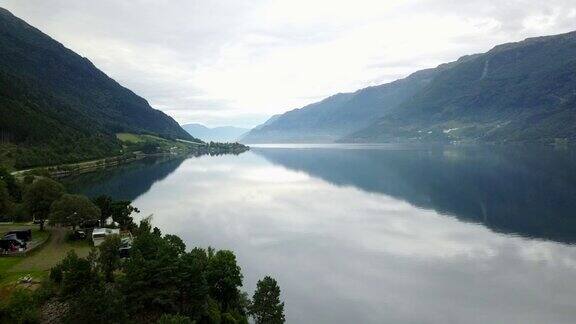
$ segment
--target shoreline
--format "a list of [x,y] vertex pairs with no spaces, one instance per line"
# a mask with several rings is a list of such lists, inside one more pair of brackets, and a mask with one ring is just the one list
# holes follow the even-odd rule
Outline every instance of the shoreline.
[[163,153],[161,154],[135,154],[132,156],[123,155],[119,156],[113,156],[100,159],[50,166],[41,166],[29,169],[15,171],[10,174],[16,177],[22,177],[35,172],[46,172],[55,178],[59,178],[86,173],[130,163],[149,157],[158,156],[170,156],[173,154],[167,153]]
[[109,157],[93,160],[50,166],[43,166],[22,170],[15,171],[10,174],[16,177],[23,177],[30,174],[32,175],[36,174],[48,173],[51,177],[58,178],[62,178],[74,175],[82,174],[115,167],[152,157],[183,157],[198,156],[208,154],[239,154],[251,149],[247,146],[242,146],[243,149],[223,149],[209,145],[198,145],[192,150],[184,153],[180,152],[165,152],[151,153],[147,154],[142,152],[133,152],[118,156]]

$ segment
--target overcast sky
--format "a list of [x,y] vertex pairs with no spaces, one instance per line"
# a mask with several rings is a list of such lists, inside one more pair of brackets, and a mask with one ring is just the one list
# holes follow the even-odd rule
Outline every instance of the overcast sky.
[[202,0],[0,0],[0,6],[4,7],[91,61],[110,76],[148,100],[152,106],[169,114],[181,123],[198,122],[211,126],[231,125],[251,127],[272,115],[305,105],[339,92],[353,91],[363,87],[390,82],[418,70],[456,59],[463,55],[486,51],[500,43],[522,40],[527,37],[560,33],[576,30],[576,0],[317,0]]

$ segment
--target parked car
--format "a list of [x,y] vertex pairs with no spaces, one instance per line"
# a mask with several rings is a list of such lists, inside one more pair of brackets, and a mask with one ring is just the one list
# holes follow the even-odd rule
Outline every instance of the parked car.
[[32,232],[30,229],[26,229],[24,230],[13,230],[8,232],[4,235],[5,237],[9,235],[16,235],[16,238],[22,241],[27,242],[32,240]]
[[3,239],[18,239],[17,235],[15,234],[5,234],[3,237]]
[[24,242],[12,236],[8,238],[4,238],[0,239],[0,250],[6,251],[10,251],[14,249],[18,249],[23,248],[21,249],[26,249],[27,245],[26,242]]
[[76,230],[72,233],[71,238],[74,240],[85,240],[87,236],[86,232],[83,230]]

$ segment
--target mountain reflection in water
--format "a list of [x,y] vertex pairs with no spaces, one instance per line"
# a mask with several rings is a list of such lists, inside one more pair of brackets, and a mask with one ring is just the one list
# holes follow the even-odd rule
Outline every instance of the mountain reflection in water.
[[456,217],[461,220],[481,223],[495,231],[571,243],[576,242],[576,151],[543,147],[450,147],[412,148],[408,147],[401,149],[363,149],[357,150],[316,148],[312,149],[280,148],[252,149],[259,155],[271,162],[293,170],[297,170],[339,186],[353,186],[366,191],[380,193],[404,200],[416,206]]
[[576,161],[573,151],[548,148],[446,147],[420,147],[336,145],[305,148],[256,148],[238,156],[206,156],[184,160],[152,161],[69,179],[69,189],[88,194],[112,193],[116,198],[135,199],[134,204],[142,211],[137,218],[154,214],[153,224],[164,232],[179,235],[189,248],[196,246],[233,250],[245,276],[242,290],[252,293],[258,280],[269,274],[277,279],[282,289],[288,323],[479,323],[573,323],[576,316],[576,249],[570,243],[575,241]]

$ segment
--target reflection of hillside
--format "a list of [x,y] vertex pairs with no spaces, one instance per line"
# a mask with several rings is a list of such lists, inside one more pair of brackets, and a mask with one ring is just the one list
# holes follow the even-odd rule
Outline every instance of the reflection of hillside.
[[576,151],[557,151],[547,148],[529,149],[511,148],[503,149],[457,148],[451,147],[425,150],[349,150],[327,149],[302,150],[288,149],[253,149],[255,153],[276,164],[292,169],[302,171],[337,185],[351,185],[366,191],[381,193],[401,199],[419,207],[436,210],[441,213],[453,215],[459,219],[480,223],[498,232],[513,233],[529,237],[548,239],[564,242],[576,242]]
[[147,192],[155,182],[162,180],[177,169],[184,160],[181,158],[167,159],[151,158],[109,169],[85,174],[69,178],[65,180],[65,184],[70,191],[84,194],[90,197],[94,197],[102,194],[106,194],[118,199],[134,200],[141,195]]

